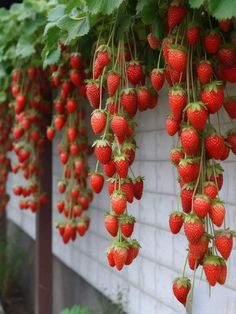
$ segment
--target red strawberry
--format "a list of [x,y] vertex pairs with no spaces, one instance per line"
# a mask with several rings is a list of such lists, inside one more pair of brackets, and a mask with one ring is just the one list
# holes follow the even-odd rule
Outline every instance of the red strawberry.
[[228,230],[217,230],[215,233],[215,244],[217,249],[225,260],[227,260],[229,257],[231,253],[233,245],[233,237],[231,232],[227,229]]
[[186,37],[187,37],[187,42],[191,45],[196,45],[199,40],[200,36],[201,30],[200,26],[196,23],[190,23],[192,24],[188,25]]
[[204,260],[203,267],[206,277],[208,281],[211,286],[215,286],[215,284],[216,284],[220,274],[220,263],[219,258],[218,256],[210,255],[212,256],[207,256]]
[[135,115],[137,111],[137,97],[135,89],[127,88],[129,89],[122,90],[121,95],[121,99],[120,97],[121,104],[123,108],[131,117],[135,116]]
[[234,96],[229,96],[231,97],[226,97],[223,106],[224,104],[224,107],[231,119],[236,119],[236,97]]
[[222,85],[222,83],[217,81],[215,81],[206,85],[205,85],[201,93],[201,98],[202,102],[206,105],[207,108],[210,113],[215,113],[218,111],[219,111],[223,104],[224,100],[224,91]]
[[229,44],[227,46],[227,44],[223,46],[222,46],[218,51],[217,55],[219,60],[222,64],[227,66],[231,66],[235,63],[235,59],[236,55],[235,50],[233,45]]
[[95,193],[100,193],[102,190],[104,183],[104,176],[103,178],[102,174],[98,173],[93,173],[90,177],[90,185]]
[[103,170],[106,175],[107,176],[111,178],[115,174],[116,170],[115,165],[113,160],[110,160],[107,164],[103,164]]
[[213,182],[217,186],[219,190],[222,188],[223,182],[223,170],[220,164],[213,163],[215,164],[211,166],[208,165],[207,168],[206,174],[207,180]]
[[230,19],[223,19],[219,21],[219,26],[222,31],[225,32],[229,31],[230,28],[232,24],[232,20]]
[[150,77],[151,81],[153,87],[157,92],[160,91],[164,83],[165,78],[164,74],[164,71],[165,70],[156,68],[152,70],[151,75]]
[[174,280],[172,288],[173,290],[173,292],[177,300],[185,306],[188,295],[189,292],[191,288],[191,284],[190,280],[186,277],[179,277]]
[[217,282],[222,285],[225,283],[227,276],[227,266],[223,258],[219,258],[220,264],[220,272]]
[[96,157],[102,164],[106,164],[111,160],[112,154],[112,150],[110,145],[108,141],[104,140],[98,140],[93,144],[97,145],[95,147],[95,153]]
[[143,188],[143,182],[144,178],[140,176],[136,177],[133,181],[133,187],[134,197],[138,200],[140,200],[142,198]]
[[102,45],[96,50],[98,51],[97,56],[97,60],[100,66],[103,68],[109,64],[111,60],[110,52],[107,46],[106,45]]
[[236,155],[236,129],[232,129],[228,131],[227,134],[227,142],[230,144],[232,152]]
[[191,211],[192,203],[193,192],[194,188],[194,184],[184,184],[181,190],[180,197],[181,197],[181,201],[183,210],[185,213],[189,213]]
[[128,64],[127,69],[127,73],[129,82],[133,84],[133,85],[137,85],[141,80],[143,76],[143,70],[141,64],[137,61],[130,61]]
[[189,243],[189,250],[190,254],[198,260],[202,259],[207,252],[208,251],[209,239],[208,235],[209,234],[205,233],[201,236],[200,240],[197,243],[193,244]]
[[203,60],[198,63],[196,68],[197,72],[197,75],[199,80],[201,84],[204,84],[209,83],[210,80],[213,74],[213,70],[212,66],[210,62],[206,60]]
[[179,129],[179,122],[172,117],[173,116],[168,116],[166,120],[166,128],[167,132],[170,136],[174,136],[178,131]]
[[153,33],[149,33],[147,36],[147,40],[151,49],[155,49],[154,50],[158,48],[160,44],[160,42]]
[[109,266],[114,267],[115,265],[115,263],[113,255],[113,248],[109,248],[111,249],[108,249],[107,254],[107,258],[109,265]]
[[172,85],[178,84],[184,82],[186,82],[186,71],[182,72],[177,71],[171,68],[171,67],[168,63],[165,68],[165,76],[167,83],[168,81],[169,86],[174,86]]
[[172,211],[169,217],[169,226],[172,233],[175,234],[179,233],[179,232],[181,229],[184,221],[184,217],[182,212],[178,211],[174,211],[173,213]]
[[79,53],[73,53],[72,55],[71,53],[70,59],[70,63],[71,67],[75,69],[79,69],[80,68],[82,63],[81,56]]
[[168,55],[168,61],[171,68],[176,71],[181,73],[185,71],[187,66],[187,52],[185,47],[178,45],[172,45],[169,50]]
[[193,209],[196,215],[201,218],[205,218],[209,211],[210,207],[210,201],[208,197],[203,194],[203,195],[198,194],[194,197],[193,204]]
[[73,85],[77,87],[79,87],[81,85],[82,81],[81,75],[79,71],[75,70],[71,70],[70,73],[70,79]]
[[168,9],[167,18],[168,25],[169,29],[173,29],[173,28],[181,23],[182,23],[183,20],[187,13],[187,9],[185,6],[178,4],[174,1],[172,1],[172,2]]
[[94,110],[91,117],[91,126],[94,133],[97,134],[101,133],[105,128],[107,119],[106,114],[103,110]]
[[111,128],[114,133],[121,142],[123,142],[128,131],[128,122],[126,118],[122,116],[114,116],[111,121]]
[[95,80],[91,80],[86,86],[86,95],[89,102],[91,106],[95,108],[95,109],[99,107],[100,101],[100,88],[99,81]]
[[132,143],[126,142],[122,145],[122,153],[123,153],[128,156],[127,157],[129,161],[129,165],[132,165],[134,161],[135,157],[135,155],[136,145]]
[[138,107],[139,111],[143,111],[147,110],[151,101],[151,96],[150,92],[147,87],[141,87],[137,89],[137,99]]
[[235,64],[232,66],[223,66],[219,67],[219,76],[223,78],[224,81],[227,81],[231,83],[235,83],[236,81],[236,66]]
[[128,178],[126,178],[121,181],[121,189],[125,194],[127,198],[127,200],[130,204],[131,203],[133,202],[134,194],[134,188],[132,180]]
[[127,215],[120,215],[119,217],[120,229],[122,233],[125,237],[131,237],[131,236],[133,232],[135,220],[136,219],[132,216],[130,216],[126,214]]
[[116,216],[112,214],[108,213],[107,215],[106,213],[105,220],[105,227],[107,231],[108,231],[111,236],[115,237],[117,235],[119,226],[119,222],[117,216]]
[[54,123],[56,130],[60,131],[64,126],[65,124],[65,117],[62,115],[57,115],[56,117],[55,115],[54,122]]
[[119,190],[116,190],[116,191],[112,193],[111,198],[111,206],[113,211],[118,215],[123,215],[126,209],[127,204],[127,200],[126,196],[124,192]]
[[204,47],[207,53],[212,54],[216,54],[218,51],[220,47],[221,42],[221,38],[218,32],[214,30],[212,30],[207,34],[205,35],[204,40]]
[[180,160],[184,158],[184,152],[182,148],[180,147],[175,147],[171,149],[170,154],[170,159],[173,164],[177,166],[179,164]]
[[179,174],[182,179],[183,177],[184,182],[187,183],[194,181],[198,178],[200,167],[199,160],[194,158],[187,157],[183,159],[182,159],[178,165],[177,168]]
[[95,79],[95,80],[99,78],[103,71],[104,67],[103,68],[97,59],[96,59],[93,66],[93,79]]
[[125,264],[127,257],[127,247],[123,242],[115,245],[113,249],[113,256],[116,268],[120,271],[123,267]]
[[189,126],[187,126],[182,129],[180,137],[182,147],[187,155],[195,155],[199,152],[200,144],[200,137],[196,130],[193,128]]
[[201,102],[192,102],[187,105],[187,119],[196,130],[201,131],[204,129],[208,118],[208,112],[205,105]]
[[179,84],[176,85],[170,89],[168,96],[168,97],[170,108],[171,111],[175,120],[179,121],[183,118],[182,117],[183,110],[186,104],[187,98],[186,90],[184,90]]
[[217,160],[221,159],[222,154],[224,151],[225,144],[222,136],[218,134],[213,130],[210,134],[209,132],[205,139],[205,145],[206,151],[209,157]]
[[216,184],[213,182],[209,181],[204,183],[204,194],[206,195],[211,199],[215,199],[218,193]]
[[189,214],[185,216],[184,221],[184,231],[186,236],[188,240],[191,244],[196,244],[200,239],[204,232],[204,225],[201,219],[197,216],[193,214]]
[[128,175],[129,165],[129,161],[126,155],[120,154],[122,155],[117,155],[114,160],[116,171],[120,178],[124,178]]
[[108,95],[111,97],[115,94],[120,84],[121,79],[119,74],[118,73],[114,71],[110,71],[108,74],[107,79],[107,83]]

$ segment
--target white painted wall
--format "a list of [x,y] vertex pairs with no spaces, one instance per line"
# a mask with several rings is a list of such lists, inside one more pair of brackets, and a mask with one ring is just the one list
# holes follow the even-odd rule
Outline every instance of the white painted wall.
[[[135,172],[146,177],[144,195],[140,202],[135,201],[130,212],[137,218],[134,236],[140,241],[142,246],[141,255],[132,265],[119,272],[107,266],[105,251],[109,243],[109,238],[104,228],[104,216],[109,204],[106,191],[96,197],[90,209],[91,227],[86,236],[67,246],[63,244],[54,228],[53,232],[53,253],[72,269],[94,286],[111,298],[116,299],[118,286],[124,290],[127,297],[127,314],[164,314],[185,313],[184,309],[174,298],[172,294],[172,280],[180,274],[184,263],[187,245],[183,234],[174,237],[169,231],[168,224],[168,214],[177,204],[177,194],[179,190],[176,181],[176,173],[169,161],[169,151],[174,140],[166,135],[165,129],[165,118],[168,112],[168,106],[166,92],[162,92],[159,99],[158,108],[138,115],[137,143],[140,148],[137,153],[137,157],[134,167]],[[235,265],[236,253],[235,248],[229,262],[229,273],[227,282],[225,286],[212,289],[211,298],[208,297],[208,288],[204,280],[196,282],[194,298],[193,314],[236,314],[236,269]],[[226,202],[228,217],[229,227],[236,228],[236,157],[231,155],[229,160],[224,163],[225,172],[224,177],[225,183],[221,195]],[[13,221],[32,237],[35,238],[35,218],[33,214],[26,212],[21,212],[16,205],[16,200],[12,197],[7,210],[8,218]],[[56,189],[56,183],[60,176],[60,168],[55,149],[55,143],[53,156],[54,208],[54,220],[56,219],[55,204],[59,196]],[[9,187],[16,184],[18,176],[11,174],[9,182]],[[199,279],[201,274],[197,273]]]

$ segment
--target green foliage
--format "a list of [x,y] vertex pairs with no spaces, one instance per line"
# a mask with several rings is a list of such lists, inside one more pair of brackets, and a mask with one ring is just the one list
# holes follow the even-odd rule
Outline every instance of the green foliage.
[[92,314],[92,312],[86,307],[82,307],[78,305],[75,305],[71,308],[67,308],[62,310],[60,314]]
[[86,0],[86,2],[89,12],[93,13],[91,14],[96,14],[100,13],[110,15],[116,9],[121,5],[124,0],[99,0],[101,1],[93,0]]
[[192,8],[198,8],[202,6],[203,5],[208,11],[211,15],[220,20],[223,19],[231,18],[236,16],[236,1],[234,0],[189,0],[189,3]]

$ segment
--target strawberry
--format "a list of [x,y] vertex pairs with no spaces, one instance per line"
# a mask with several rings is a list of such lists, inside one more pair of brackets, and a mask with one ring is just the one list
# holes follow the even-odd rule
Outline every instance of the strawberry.
[[196,244],[200,239],[204,232],[204,225],[202,221],[199,217],[194,214],[187,214],[184,219],[184,231],[186,236],[188,240],[191,244]]
[[173,211],[175,212],[171,212],[171,214],[169,216],[169,226],[172,233],[175,234],[179,233],[180,229],[181,230],[184,220],[184,216],[182,212],[178,211]]
[[143,74],[143,70],[141,64],[137,61],[130,61],[127,66],[127,74],[129,82],[133,84],[133,85],[137,85],[141,81]]
[[111,196],[111,206],[113,211],[118,215],[123,215],[126,209],[127,204],[127,200],[126,196],[124,192],[120,190],[117,190],[113,192]]
[[120,271],[123,267],[125,264],[127,257],[127,249],[128,249],[127,245],[123,242],[116,243],[113,249],[113,256],[116,268]]
[[137,101],[137,97],[135,89],[128,88],[123,90],[122,89],[120,98],[121,104],[122,106],[125,111],[126,112],[132,117],[134,117],[137,111],[137,105],[138,107]]
[[72,55],[71,53],[70,59],[70,63],[71,67],[75,69],[79,69],[80,68],[82,64],[81,55],[78,53],[73,53]]
[[94,110],[91,117],[91,126],[94,133],[97,134],[101,133],[105,128],[107,119],[106,114],[103,110]]
[[210,113],[215,113],[219,111],[223,104],[224,100],[224,91],[222,86],[222,82],[214,81],[204,86],[204,87],[201,93],[201,101],[205,104],[207,108]]
[[204,194],[208,196],[211,199],[215,199],[218,193],[216,184],[214,182],[208,181],[204,183]]
[[133,189],[134,197],[138,200],[140,200],[142,198],[143,190],[143,184],[144,178],[140,176],[136,177],[133,181]]
[[194,188],[194,184],[184,184],[182,188],[181,187],[181,192],[180,194],[183,211],[186,213],[189,213],[191,211],[192,203],[193,192]]
[[148,109],[150,101],[151,101],[151,97],[150,92],[147,87],[141,87],[137,89],[137,102],[139,111],[144,111]]
[[108,249],[106,255],[107,253],[107,257],[108,263],[110,267],[114,267],[115,265],[115,263],[113,255],[113,248],[110,248]]
[[173,85],[181,83],[186,82],[186,71],[182,72],[177,71],[172,68],[171,67],[168,63],[165,68],[165,76],[166,80],[169,85],[169,86],[173,86]]
[[128,202],[131,203],[133,202],[134,194],[134,188],[132,180],[130,178],[126,178],[122,180],[121,181],[121,189],[125,194]]
[[112,154],[112,150],[110,145],[108,141],[104,140],[98,140],[94,143],[95,147],[95,153],[96,157],[102,164],[106,164],[111,160]]
[[231,149],[234,155],[235,154],[236,156],[236,129],[234,128],[230,130],[227,133],[227,141],[231,147]]
[[117,216],[113,215],[114,214],[107,213],[105,217],[105,227],[107,231],[108,231],[111,236],[115,237],[117,235],[119,226],[119,222]]
[[65,123],[65,117],[62,115],[57,115],[56,117],[55,115],[54,122],[55,128],[58,132],[59,131],[64,127]]
[[104,164],[103,165],[103,170],[106,175],[107,176],[111,178],[115,174],[116,170],[115,165],[113,160],[110,160],[108,163]]
[[208,235],[209,234],[205,233],[201,236],[200,240],[197,243],[193,244],[189,243],[189,251],[192,256],[196,259],[198,260],[202,259],[207,252],[208,251],[209,239]]
[[96,109],[99,107],[100,101],[100,88],[99,81],[97,80],[91,80],[87,83],[86,88],[86,96],[91,106]]
[[108,74],[107,79],[107,86],[108,94],[111,98],[115,94],[120,84],[121,79],[119,74],[118,73],[114,71],[110,71]]
[[131,236],[133,232],[135,220],[136,219],[132,216],[130,216],[126,214],[124,215],[120,215],[119,217],[120,229],[122,234],[126,237],[131,237]]
[[204,47],[205,49],[208,54],[216,54],[218,51],[220,47],[221,42],[221,38],[219,34],[216,30],[212,30],[207,34],[205,35],[204,40]]
[[231,66],[235,63],[235,59],[236,55],[234,47],[232,44],[224,44],[226,45],[221,46],[219,50],[218,51],[217,55],[219,62],[226,66]]
[[170,89],[168,96],[169,103],[170,109],[173,115],[173,118],[178,121],[179,121],[183,118],[182,117],[183,110],[186,104],[187,98],[186,90],[181,87],[180,85],[176,84],[175,86]]
[[189,292],[191,288],[191,284],[190,280],[186,277],[179,277],[174,280],[172,288],[174,294],[177,300],[185,306],[188,295]]
[[72,83],[75,87],[79,87],[80,86],[82,81],[80,72],[76,70],[71,70],[70,73],[70,79]]
[[102,45],[98,47],[97,52],[98,50],[97,57],[98,58],[96,58],[101,68],[103,68],[109,64],[111,60],[110,52],[108,47],[106,45]]
[[129,165],[129,161],[126,155],[122,154],[121,155],[117,155],[114,160],[114,164],[115,164],[116,171],[120,178],[124,178],[128,175]]
[[134,143],[126,142],[122,145],[122,153],[126,155],[127,155],[127,157],[129,161],[129,166],[133,164],[135,158],[135,154],[136,146]]
[[176,71],[181,73],[182,72],[186,71],[187,63],[187,52],[185,47],[178,45],[172,45],[169,50],[168,55],[168,61],[171,68]]
[[201,31],[201,29],[199,25],[200,24],[194,23],[190,23],[192,24],[188,24],[187,33],[186,32],[187,42],[191,45],[196,45],[199,40]]
[[147,36],[147,40],[149,44],[150,48],[155,50],[156,49],[160,46],[160,42],[153,33],[149,33]]
[[224,143],[225,144],[224,147],[220,160],[222,161],[226,160],[229,156],[230,152],[230,146],[225,140]]
[[208,213],[210,209],[210,202],[209,198],[205,195],[204,194],[202,195],[198,194],[194,197],[193,204],[193,209],[196,215],[201,218],[205,218]]
[[217,282],[222,285],[225,283],[227,276],[227,266],[223,258],[219,258],[220,264],[220,271],[219,276]]
[[224,149],[225,145],[223,137],[217,133],[213,130],[206,136],[205,141],[205,148],[207,153],[210,158],[218,160],[221,159],[222,154],[224,151]]
[[171,136],[173,136],[178,132],[179,128],[179,122],[172,117],[174,116],[169,115],[166,120],[166,127],[167,133]]
[[205,258],[203,263],[203,267],[208,283],[209,281],[210,286],[215,286],[215,284],[216,284],[220,274],[220,261],[218,256],[210,255]]
[[102,174],[98,173],[93,173],[92,175],[91,173],[90,180],[90,186],[91,186],[93,191],[96,193],[100,193],[102,190],[104,183],[104,176],[103,178]]
[[213,74],[213,70],[212,66],[210,62],[206,60],[203,60],[198,63],[196,68],[198,80],[199,80],[201,84],[204,84],[209,83],[210,80]]
[[206,173],[207,177],[206,175],[207,180],[213,182],[217,186],[219,190],[222,188],[223,182],[223,169],[220,164],[215,163],[211,166],[208,165],[206,169],[207,170]]
[[234,96],[229,96],[231,97],[226,97],[223,105],[224,107],[231,119],[236,119],[236,97]]
[[221,79],[222,77],[224,81],[227,81],[231,83],[235,83],[236,81],[236,66],[235,64],[232,66],[223,66],[219,67],[219,76]]
[[202,131],[205,127],[208,117],[208,112],[205,105],[201,102],[200,101],[198,102],[193,102],[188,104],[186,108],[187,108],[187,118],[189,123],[198,131]]
[[220,29],[224,32],[228,32],[232,24],[232,20],[230,19],[223,19],[218,21]]
[[187,157],[183,159],[181,159],[181,160],[177,167],[178,172],[181,178],[183,178],[184,182],[187,183],[194,181],[198,178],[200,168],[199,159]]
[[227,260],[229,257],[231,253],[233,245],[233,237],[231,231],[230,232],[227,228],[226,230],[217,230],[215,233],[215,244],[217,249],[225,260]]
[[188,155],[195,155],[199,152],[200,144],[200,137],[198,133],[195,129],[190,126],[186,126],[181,130],[180,141],[181,139],[181,144],[185,153]]
[[184,152],[182,148],[183,147],[175,147],[171,149],[170,154],[170,159],[173,164],[177,166],[179,164],[180,160],[184,158]]
[[99,78],[102,73],[104,68],[103,68],[97,59],[96,59],[93,66],[93,79],[98,80],[96,79],[100,79]]
[[150,76],[151,82],[151,83],[153,87],[157,92],[160,91],[163,86],[165,78],[164,73],[164,69],[160,69],[156,68],[154,69],[153,69]]
[[172,1],[171,5],[168,7],[167,18],[168,25],[169,29],[173,29],[173,28],[181,23],[182,23],[183,20],[187,13],[187,8],[184,6],[180,4],[176,3],[176,1]]
[[123,142],[126,135],[127,135],[128,129],[128,122],[126,118],[122,116],[117,116],[119,115],[115,116],[114,116],[111,121],[111,128],[113,132],[121,142]]
[[157,93],[154,89],[151,89],[149,90],[150,94],[150,101],[148,105],[148,108],[151,109],[155,108],[157,106],[158,102],[159,95]]

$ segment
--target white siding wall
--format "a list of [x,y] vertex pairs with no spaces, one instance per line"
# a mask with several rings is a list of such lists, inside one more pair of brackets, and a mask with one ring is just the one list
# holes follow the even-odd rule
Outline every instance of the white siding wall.
[[[55,229],[53,231],[53,251],[56,256],[91,284],[110,297],[116,299],[118,286],[124,290],[124,295],[127,295],[127,313],[132,314],[164,314],[185,313],[184,309],[173,297],[171,287],[172,281],[181,271],[184,263],[186,251],[186,241],[183,234],[174,237],[168,230],[168,214],[177,204],[178,187],[176,183],[176,173],[169,161],[169,150],[174,140],[166,135],[165,129],[165,118],[168,112],[168,106],[166,92],[162,92],[157,109],[143,113],[138,116],[137,143],[140,148],[137,153],[137,157],[134,167],[135,172],[146,177],[144,195],[140,202],[135,201],[130,211],[137,219],[134,237],[140,241],[142,246],[141,255],[131,266],[126,268],[121,273],[107,266],[105,251],[109,243],[109,237],[105,231],[103,219],[109,203],[106,191],[96,197],[90,210],[91,227],[86,236],[67,246],[63,245]],[[236,252],[234,249],[229,264],[229,273],[227,284],[223,287],[219,286],[213,289],[211,298],[208,297],[208,287],[204,280],[196,282],[194,298],[193,314],[234,314],[236,307],[236,269],[235,264]],[[225,183],[221,195],[226,202],[228,214],[228,221],[231,228],[236,227],[236,195],[235,191],[236,185],[236,156],[232,156],[224,165],[225,171],[224,177]],[[12,197],[7,210],[9,218],[24,229],[31,237],[35,238],[35,218],[32,213],[18,211],[14,197]],[[54,218],[56,218],[55,205],[59,196],[57,192],[56,185],[60,175],[60,167],[55,148],[55,143],[53,158],[53,182]],[[16,175],[10,175],[9,187],[15,184],[17,179]],[[201,274],[197,273],[199,279]],[[92,159],[91,164],[95,163]]]

